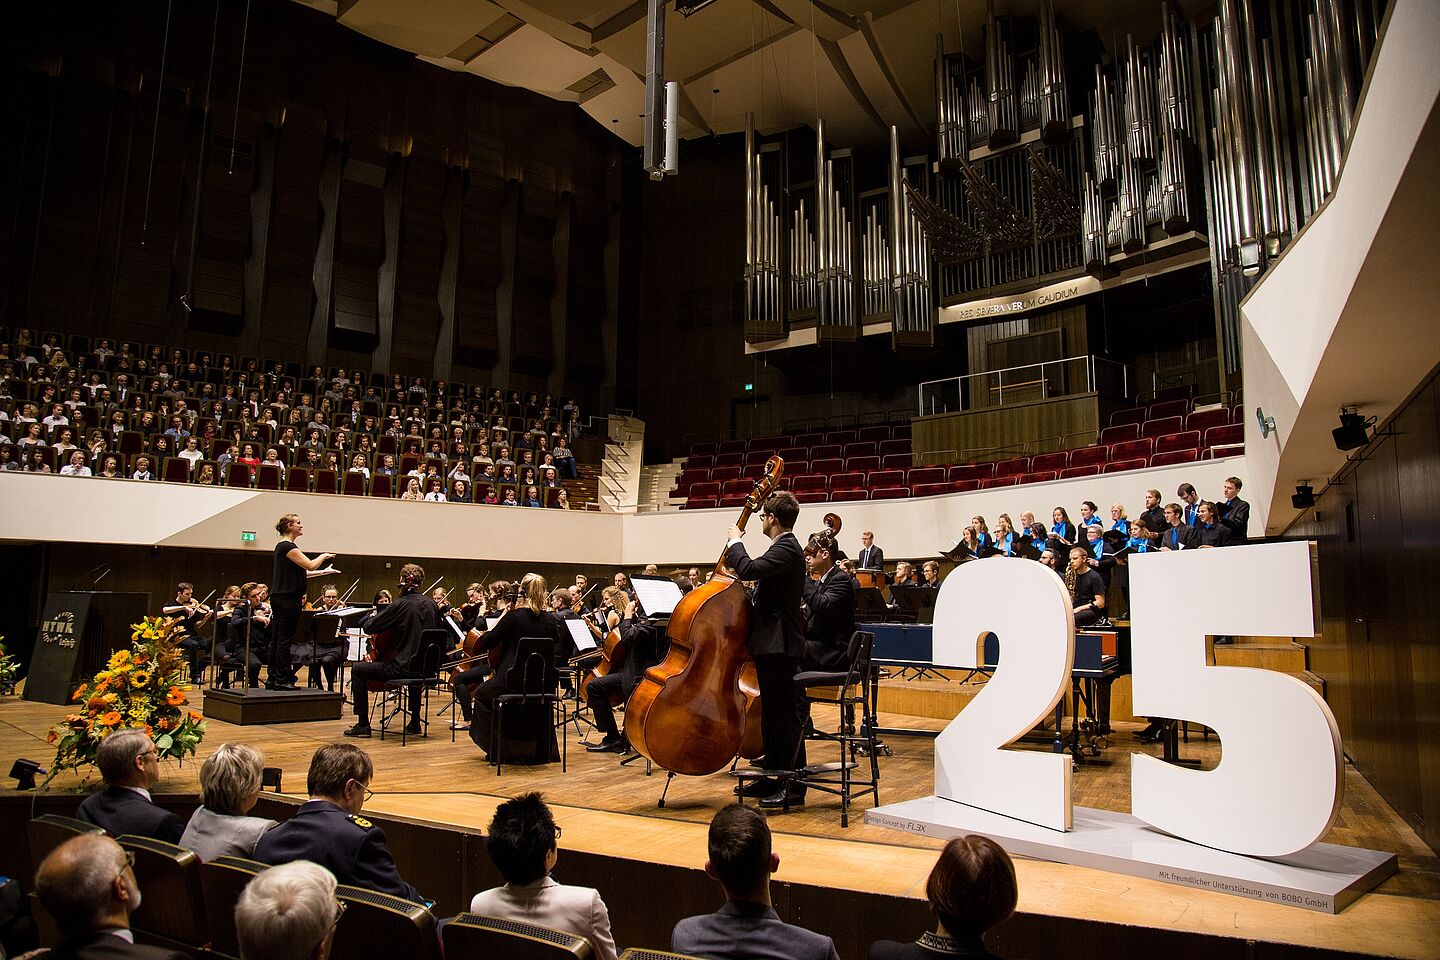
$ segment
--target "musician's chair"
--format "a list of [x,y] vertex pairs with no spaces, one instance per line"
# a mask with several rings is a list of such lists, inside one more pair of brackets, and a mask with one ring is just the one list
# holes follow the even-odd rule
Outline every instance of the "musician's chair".
[[[877,724],[870,692],[871,663],[875,637],[871,632],[855,631],[847,647],[847,668],[843,671],[803,671],[795,676],[795,686],[811,704],[820,703],[838,705],[839,725],[833,733],[816,730],[809,733],[809,739],[834,742],[840,746],[840,759],[836,762],[811,764],[797,771],[796,781],[825,792],[841,797],[842,827],[848,827],[848,809],[851,799],[869,794],[877,806],[879,781],[878,750],[874,732]],[[862,754],[869,758],[869,779],[855,777]],[[856,709],[861,713],[861,724],[856,725]]]
[[[491,761],[495,763],[498,777],[501,773],[507,742],[504,733],[506,718],[510,717],[512,728],[517,723],[526,723],[535,735],[535,761],[543,763],[552,762],[556,730],[561,724],[562,705],[556,690],[557,680],[553,664],[554,653],[553,640],[543,637],[522,637],[519,641],[514,661],[507,674],[505,692],[496,697],[493,704],[495,719],[489,753]],[[568,759],[568,738],[558,737],[561,751],[562,773],[566,770]]]
[[399,677],[385,680],[380,705],[382,713],[380,728],[381,740],[385,738],[388,723],[398,715],[405,721],[402,727],[402,746],[407,745],[408,730],[413,725],[419,725],[428,737],[429,694],[432,689],[445,685],[448,681],[440,678],[440,664],[444,648],[448,645],[450,634],[442,628],[422,631],[419,676]]

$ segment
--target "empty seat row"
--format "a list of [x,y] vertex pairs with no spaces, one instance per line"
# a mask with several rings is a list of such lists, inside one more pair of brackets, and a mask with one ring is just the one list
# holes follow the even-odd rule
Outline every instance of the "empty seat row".
[[759,451],[776,451],[786,447],[809,447],[821,445],[840,445],[861,442],[877,444],[893,440],[909,441],[911,434],[910,424],[881,425],[821,432],[814,432],[712,442],[693,443],[688,453],[693,456],[711,456]]

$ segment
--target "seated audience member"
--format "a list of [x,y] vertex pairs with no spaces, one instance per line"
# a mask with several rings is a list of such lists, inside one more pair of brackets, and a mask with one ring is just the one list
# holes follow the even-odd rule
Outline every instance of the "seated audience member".
[[148,457],[140,456],[135,459],[135,468],[131,475],[132,480],[150,481],[156,479],[150,469],[150,461]]
[[235,924],[241,960],[324,960],[329,954],[335,930],[343,910],[336,897],[337,880],[328,870],[310,861],[297,861],[268,868],[246,884],[235,906]]
[[178,843],[184,830],[184,823],[179,817],[153,804],[149,790],[159,779],[159,757],[154,744],[143,729],[131,728],[114,732],[99,743],[96,756],[96,764],[105,782],[105,788],[92,794],[81,803],[78,813],[79,819],[99,826],[112,836],[131,835],[149,837],[171,843]]
[[420,893],[401,878],[381,829],[360,815],[374,771],[369,755],[351,743],[325,745],[314,753],[307,777],[308,800],[285,822],[263,833],[255,849],[255,859],[270,864],[280,864],[307,859],[328,868],[339,882],[423,903]]
[[728,901],[715,913],[680,920],[672,934],[672,951],[713,960],[838,960],[838,954],[831,938],[782,922],[771,905],[769,878],[779,868],[779,858],[772,850],[770,830],[763,814],[755,808],[732,804],[718,811],[709,827],[706,873],[722,884]]
[[1018,897],[1014,865],[1007,853],[995,842],[981,835],[952,838],[941,852],[927,882],[927,896],[937,921],[935,932],[925,932],[916,943],[903,944],[891,941],[876,941],[869,949],[869,960],[933,960],[938,956],[989,958],[996,956],[986,950],[983,940],[984,933],[1014,913]]
[[597,960],[615,960],[617,952],[612,936],[607,908],[596,889],[558,884],[550,875],[557,861],[560,830],[540,794],[529,792],[499,805],[486,833],[486,846],[491,859],[505,880],[505,885],[476,894],[470,905],[470,913],[535,924],[585,937],[593,946]]
[[62,942],[44,955],[49,960],[186,960],[185,954],[163,948],[135,944],[129,921],[130,913],[140,905],[141,896],[130,856],[113,838],[97,834],[72,837],[54,849],[40,865],[35,878],[35,893],[61,932]]
[[180,840],[180,845],[193,851],[205,862],[225,855],[253,858],[257,842],[263,833],[276,825],[275,821],[246,815],[257,803],[261,791],[263,759],[258,750],[244,744],[224,744],[202,764],[199,779],[201,806],[193,813]]
[[31,447],[28,453],[23,472],[42,473],[52,473],[51,469],[46,461],[43,447]]
[[86,462],[84,452],[79,450],[73,450],[70,455],[69,462],[62,467],[60,471],[61,475],[89,477],[93,474]]

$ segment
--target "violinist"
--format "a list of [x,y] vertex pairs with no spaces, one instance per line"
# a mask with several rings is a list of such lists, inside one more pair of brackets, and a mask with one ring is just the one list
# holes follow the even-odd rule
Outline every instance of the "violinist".
[[[469,729],[473,718],[473,701],[472,686],[480,684],[492,672],[487,657],[475,660],[452,674],[450,685],[461,711],[462,719],[452,722],[452,729],[462,731]],[[510,584],[505,581],[496,581],[490,585],[490,594],[488,600],[482,597],[482,609],[472,628],[485,632],[487,628],[485,613],[488,611],[503,618],[510,606]],[[481,645],[476,645],[477,654]]]
[[440,616],[448,616],[452,608],[448,601],[449,591],[437,585],[431,592],[430,596],[435,605]]
[[175,627],[179,637],[178,646],[187,652],[190,669],[190,682],[198,685],[201,681],[201,661],[206,644],[200,634],[201,629],[212,618],[213,610],[193,598],[194,588],[190,582],[182,582],[177,585],[177,593],[174,601],[162,609],[162,614],[177,621]]
[[[297,662],[313,658],[310,668],[309,686],[320,687],[321,679],[316,673],[317,667],[323,673],[325,685],[328,690],[333,691],[344,651],[342,638],[337,637],[333,642],[323,646],[316,645],[313,649],[308,646],[296,646],[291,649],[292,660]],[[316,614],[322,614],[340,609],[343,605],[337,585],[327,584],[322,587],[320,603],[315,607]]]
[[639,601],[629,600],[616,628],[624,651],[624,657],[620,669],[590,680],[585,689],[588,703],[592,710],[596,726],[603,735],[601,742],[585,747],[588,752],[629,753],[632,747],[618,728],[611,703],[613,698],[624,704],[633,692],[645,670],[659,662],[664,644],[664,629],[658,623],[637,617]]
[[[804,764],[801,734],[802,704],[793,680],[805,651],[805,624],[802,605],[806,563],[802,547],[792,531],[799,514],[799,504],[792,492],[782,491],[766,497],[761,515],[763,533],[773,541],[763,555],[752,560],[741,541],[744,531],[737,526],[729,528],[725,560],[738,579],[755,581],[747,647],[755,662],[760,694],[764,756],[761,766],[767,770],[788,770]],[[766,776],[743,788],[744,794],[760,798],[761,807],[773,809],[804,804],[804,784],[787,784]]]
[[336,556],[332,553],[323,553],[311,558],[295,544],[304,531],[303,523],[297,514],[287,512],[274,525],[281,538],[274,549],[273,584],[274,621],[269,652],[269,674],[266,687],[273,690],[295,690],[295,678],[291,663],[290,648],[304,599],[306,580],[312,577],[333,575],[339,572],[326,564]]
[[[356,723],[344,732],[345,736],[367,738],[371,736],[369,713],[369,682],[396,679],[411,679],[419,676],[423,631],[440,627],[440,617],[432,600],[419,592],[424,576],[424,568],[410,562],[402,567],[399,580],[400,598],[389,604],[368,620],[363,629],[370,634],[389,632],[393,637],[389,658],[381,660],[357,663],[351,670],[351,692],[356,714]],[[421,692],[417,686],[409,690],[409,719],[406,730],[410,735],[423,733],[418,710]]]
[[366,628],[370,621],[379,613],[383,607],[387,606],[393,602],[393,597],[389,589],[382,589],[374,595],[372,602],[372,609],[360,618],[359,625],[362,631],[369,632]]
[[229,639],[225,660],[230,667],[244,664],[249,686],[258,686],[260,669],[263,661],[258,652],[269,648],[271,616],[268,605],[264,603],[264,584],[245,583],[239,590],[245,600],[234,607],[230,616]]
[[485,627],[483,620],[485,609],[483,586],[477,582],[471,582],[465,589],[467,602],[458,608],[451,608],[447,615],[456,622],[463,632],[478,628],[483,631]]
[[[559,648],[561,628],[557,619],[547,610],[548,589],[543,576],[529,572],[519,584],[514,605],[481,641],[482,652],[490,653],[493,672],[475,691],[470,735],[473,742],[484,751],[488,762],[523,763],[548,762],[551,756],[558,757],[558,746],[549,712],[521,713],[512,725],[506,724],[506,742],[499,745],[499,756],[492,756],[494,720],[493,703],[501,694],[519,692],[526,666],[515,662],[522,638],[547,639],[549,652]],[[552,656],[546,656],[544,689],[553,690],[558,680]],[[548,736],[549,751],[536,750]]]

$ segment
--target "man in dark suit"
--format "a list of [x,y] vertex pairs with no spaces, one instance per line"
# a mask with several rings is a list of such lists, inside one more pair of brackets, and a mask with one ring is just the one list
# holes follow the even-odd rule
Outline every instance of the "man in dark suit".
[[[773,541],[762,557],[751,559],[741,541],[744,532],[734,525],[729,530],[725,561],[740,581],[755,581],[747,649],[755,662],[762,703],[763,770],[790,770],[792,761],[803,763],[799,701],[793,679],[805,649],[805,625],[802,604],[806,571],[803,549],[792,532],[800,508],[792,493],[781,491],[766,498],[761,516],[763,533]],[[744,789],[747,795],[759,796],[764,807],[787,805],[783,785],[772,777],[758,779]],[[804,787],[790,787],[789,806],[803,803]]]
[[126,729],[115,732],[102,741],[97,750],[96,763],[106,784],[105,788],[87,797],[79,807],[78,818],[101,827],[112,836],[136,835],[178,844],[185,827],[183,819],[153,804],[149,790],[159,779],[158,753],[149,736],[141,729]]
[[1248,525],[1250,506],[1247,502],[1239,498],[1239,493],[1243,486],[1242,480],[1233,476],[1226,479],[1224,486],[1224,499],[1216,504],[1219,521],[1230,533],[1231,544],[1242,544],[1248,541]]
[[1147,529],[1153,533],[1157,533],[1166,529],[1169,525],[1165,522],[1163,508],[1161,504],[1161,493],[1156,489],[1146,490],[1145,501],[1145,508],[1140,517],[1145,523]]
[[845,658],[849,641],[855,629],[855,607],[853,579],[833,561],[833,537],[827,533],[814,535],[804,550],[809,575],[803,583],[803,595],[806,618],[805,653],[802,665],[803,669],[841,670],[847,666]]
[[716,960],[839,960],[833,939],[800,927],[784,923],[772,907],[768,877],[778,869],[780,859],[772,850],[770,830],[763,815],[751,808],[731,804],[717,813],[709,827],[706,873],[722,884],[728,901],[715,913],[690,917],[679,922],[672,932],[672,950],[685,955]]
[[37,870],[35,893],[60,930],[63,941],[47,954],[53,960],[185,960],[185,954],[163,948],[135,944],[129,921],[130,913],[140,905],[141,895],[129,855],[112,839],[97,833],[72,837],[51,851]]
[[1167,528],[1160,538],[1160,550],[1165,551],[1172,551],[1197,548],[1199,544],[1195,529],[1184,522],[1185,510],[1177,503],[1171,503],[1164,507],[1164,517]]
[[256,847],[255,860],[274,865],[307,859],[328,869],[341,884],[357,886],[424,904],[425,898],[400,876],[381,829],[360,814],[369,792],[368,785],[373,775],[373,765],[366,752],[351,744],[342,743],[323,746],[313,755],[307,778],[308,799],[290,819],[264,833]]
[[883,570],[884,558],[883,550],[873,544],[873,531],[866,530],[861,534],[862,547],[857,558],[858,566],[860,570]]
[[1194,526],[1198,518],[1199,497],[1194,485],[1187,482],[1179,485],[1177,489],[1177,496],[1183,504],[1183,522],[1189,526]]

